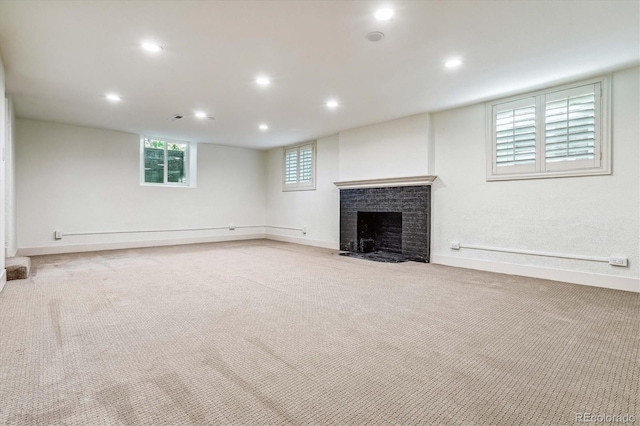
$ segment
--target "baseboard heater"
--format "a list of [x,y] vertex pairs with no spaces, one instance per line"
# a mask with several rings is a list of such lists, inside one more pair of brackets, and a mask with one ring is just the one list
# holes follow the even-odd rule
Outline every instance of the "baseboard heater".
[[288,227],[272,225],[228,225],[226,226],[203,227],[199,228],[185,228],[163,229],[130,230],[114,231],[100,231],[78,232],[69,232],[55,231],[56,238],[59,239],[65,236],[103,235],[118,234],[147,233],[175,232],[196,231],[219,230],[228,230],[252,228],[268,228],[292,230],[303,232],[305,232],[305,228]]
[[502,248],[477,245],[464,244],[457,242],[453,242],[451,245],[451,249],[456,250],[463,249],[467,249],[508,253],[547,257],[568,259],[590,261],[608,263],[614,266],[627,266],[627,257],[620,255],[613,255],[609,257],[591,256],[558,253],[544,252],[520,249]]

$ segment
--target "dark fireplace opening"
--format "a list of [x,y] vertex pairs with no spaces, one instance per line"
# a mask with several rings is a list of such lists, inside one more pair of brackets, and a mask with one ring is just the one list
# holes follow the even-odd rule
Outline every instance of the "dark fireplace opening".
[[393,253],[402,253],[402,212],[363,212],[357,211],[357,226],[358,244],[357,251],[360,253],[370,253],[379,251]]

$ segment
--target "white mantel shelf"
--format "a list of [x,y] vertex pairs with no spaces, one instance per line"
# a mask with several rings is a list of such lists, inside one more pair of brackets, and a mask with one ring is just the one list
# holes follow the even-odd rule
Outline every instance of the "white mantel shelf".
[[417,176],[393,178],[371,179],[363,180],[343,181],[333,182],[340,189],[376,188],[383,187],[415,186],[431,185],[438,176],[432,175],[424,175],[422,176]]

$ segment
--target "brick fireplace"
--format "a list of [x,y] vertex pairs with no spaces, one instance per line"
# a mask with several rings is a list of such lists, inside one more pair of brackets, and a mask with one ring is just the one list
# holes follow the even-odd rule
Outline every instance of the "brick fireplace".
[[[403,181],[397,182],[392,179],[363,181],[335,182],[340,189],[340,249],[345,252],[358,253],[390,253],[399,254],[409,260],[429,262],[431,183],[435,176],[414,177],[412,182]],[[389,186],[395,183],[402,186]]]

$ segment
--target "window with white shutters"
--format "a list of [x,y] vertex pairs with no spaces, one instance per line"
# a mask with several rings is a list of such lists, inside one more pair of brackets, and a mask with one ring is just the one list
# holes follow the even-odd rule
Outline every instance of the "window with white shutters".
[[488,153],[487,170],[487,180],[501,180],[603,174],[611,174],[609,134],[610,77],[603,77],[587,81],[492,102],[487,104]]
[[285,148],[284,153],[284,190],[308,190],[315,189],[315,142],[307,144]]

